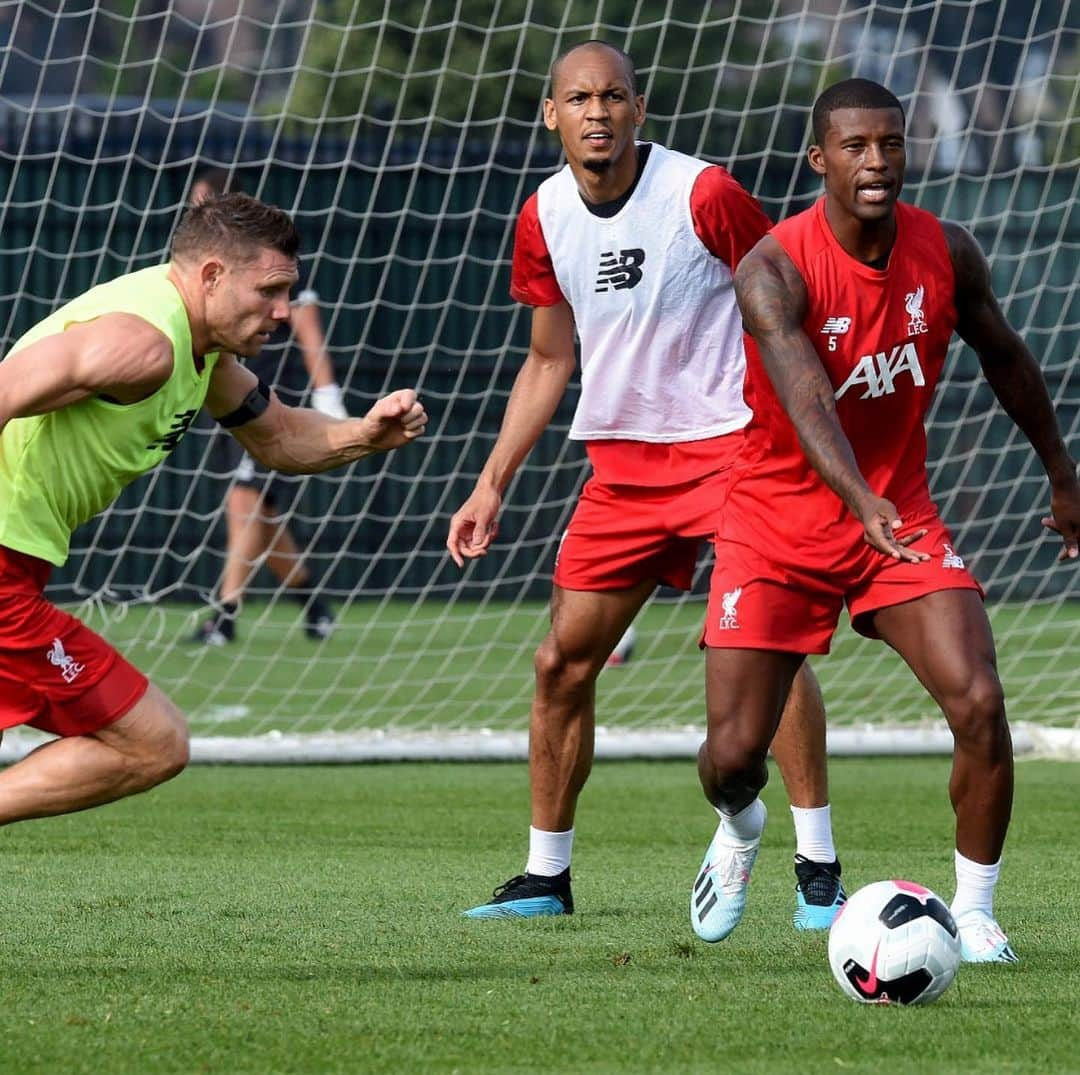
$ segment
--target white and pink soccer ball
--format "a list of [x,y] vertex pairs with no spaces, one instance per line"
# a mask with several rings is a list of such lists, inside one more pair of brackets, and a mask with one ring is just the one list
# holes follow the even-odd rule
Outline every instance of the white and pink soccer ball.
[[961,960],[958,930],[946,904],[929,889],[909,881],[889,880],[871,883],[851,895],[830,928],[828,952],[831,969],[842,990],[851,998],[864,1003],[925,1004],[938,998],[953,981]]

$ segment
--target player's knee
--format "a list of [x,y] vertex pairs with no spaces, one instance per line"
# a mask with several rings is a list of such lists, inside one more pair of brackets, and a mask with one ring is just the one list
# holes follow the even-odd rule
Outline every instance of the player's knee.
[[227,492],[226,503],[226,509],[229,515],[238,520],[247,522],[259,513],[259,495],[257,491],[247,486],[235,485]]
[[946,713],[957,745],[968,752],[991,757],[999,756],[1009,750],[1009,735],[1005,711],[1004,693],[998,677],[991,672],[975,678],[963,693],[946,700]]
[[181,723],[170,730],[163,738],[156,770],[159,783],[173,778],[186,768],[190,760],[190,738],[186,723]]
[[186,725],[168,720],[162,723],[154,732],[140,741],[136,763],[146,787],[153,787],[175,777],[186,767],[190,759],[190,744]]
[[534,667],[538,689],[542,692],[574,692],[588,688],[596,678],[599,664],[588,656],[577,656],[566,653],[553,636],[549,634],[539,646],[534,657]]
[[138,719],[124,729],[123,739],[113,745],[128,757],[130,766],[139,785],[145,789],[167,781],[181,772],[190,761],[190,739],[186,721],[181,711],[163,695],[152,688],[136,715]]
[[720,726],[710,719],[709,729],[699,755],[699,761],[713,774],[713,778],[718,785],[754,783],[763,771],[768,744],[761,742],[759,737],[731,722],[724,722]]

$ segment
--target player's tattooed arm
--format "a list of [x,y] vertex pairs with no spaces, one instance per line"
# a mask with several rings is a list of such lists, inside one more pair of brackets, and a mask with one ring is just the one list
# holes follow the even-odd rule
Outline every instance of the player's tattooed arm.
[[757,343],[763,364],[784,409],[790,417],[809,462],[863,524],[865,541],[890,557],[914,562],[926,559],[926,554],[914,552],[905,546],[919,534],[897,539],[892,531],[900,524],[895,505],[872,492],[862,475],[850,443],[838,420],[832,386],[813,345],[801,326],[807,309],[806,283],[773,237],[766,236],[740,263],[735,275],[735,289],[745,328]]
[[1037,360],[1004,316],[993,293],[989,266],[979,245],[967,230],[955,223],[942,222],[954,270],[958,334],[975,350],[985,377],[1006,412],[1032,443],[1047,473],[1052,488],[1051,517],[1043,520],[1043,524],[1061,534],[1065,543],[1061,559],[1080,557],[1080,492],[1075,463],[1070,457],[1059,428],[1052,401]]

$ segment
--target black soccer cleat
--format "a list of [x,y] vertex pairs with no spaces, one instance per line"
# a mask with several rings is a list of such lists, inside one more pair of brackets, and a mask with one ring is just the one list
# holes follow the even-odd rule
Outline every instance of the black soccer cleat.
[[571,887],[570,869],[568,868],[559,874],[551,877],[526,873],[515,877],[495,889],[491,901],[463,912],[463,916],[478,919],[501,918],[525,918],[573,914],[574,909]]
[[817,863],[797,854],[795,860],[797,906],[793,918],[793,924],[797,930],[824,930],[829,929],[847,898],[841,879],[841,867],[838,860],[828,863]]
[[222,610],[216,612],[210,617],[199,625],[189,640],[194,643],[222,647],[235,641],[235,616],[226,611]]
[[314,641],[323,641],[330,637],[334,628],[334,617],[330,607],[323,599],[315,598],[307,606],[305,612],[305,632],[308,638]]

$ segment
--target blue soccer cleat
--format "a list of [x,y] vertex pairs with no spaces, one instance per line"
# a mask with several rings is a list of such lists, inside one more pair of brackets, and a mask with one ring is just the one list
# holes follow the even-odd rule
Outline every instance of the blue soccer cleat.
[[715,943],[727,937],[739,923],[745,908],[751,871],[760,846],[760,838],[747,842],[736,841],[725,831],[721,822],[708,849],[690,896],[690,916],[694,931],[704,941]]
[[828,863],[815,862],[797,854],[795,858],[796,888],[796,898],[797,904],[793,919],[795,930],[824,930],[829,929],[847,898],[841,879],[841,868],[838,860]]
[[526,873],[515,877],[495,889],[491,901],[463,912],[464,917],[479,919],[511,919],[540,917],[572,914],[574,909],[570,883],[570,871],[568,867],[559,874],[551,877]]

